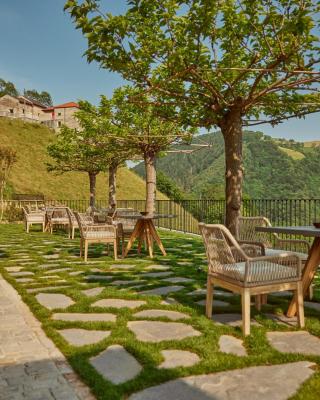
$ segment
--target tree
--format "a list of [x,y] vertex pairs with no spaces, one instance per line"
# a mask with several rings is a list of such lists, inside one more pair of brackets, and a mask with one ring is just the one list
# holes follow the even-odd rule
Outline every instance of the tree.
[[226,225],[235,233],[242,200],[243,167],[242,146],[242,128],[267,122],[275,125],[289,118],[300,117],[320,109],[319,100],[316,96],[320,79],[319,38],[316,33],[319,28],[319,2],[311,0],[228,0],[224,1],[196,0],[129,0],[127,12],[122,15],[114,15],[100,11],[96,0],[67,0],[65,7],[88,40],[87,58],[89,62],[96,61],[104,68],[120,73],[123,77],[148,92],[152,102],[164,108],[170,118],[180,118],[186,126],[219,127],[223,134],[225,146],[226,212]]
[[0,192],[1,210],[0,221],[1,221],[3,217],[4,205],[4,191],[5,193],[6,186],[11,169],[13,165],[16,161],[17,160],[16,156],[16,152],[12,149],[8,147],[2,146],[0,146]]
[[95,124],[88,124],[92,116],[84,109],[89,105],[86,103],[80,103],[80,111],[75,115],[78,121],[81,129],[74,129],[64,126],[62,127],[57,140],[54,144],[48,146],[48,154],[56,161],[47,165],[49,171],[54,171],[60,173],[75,171],[85,172],[89,175],[90,197],[90,207],[95,207],[96,189],[96,178],[99,173],[106,170],[107,166],[106,158],[107,158],[105,149],[95,146],[94,142],[98,133],[95,128]]
[[180,187],[169,177],[161,171],[157,171],[157,183],[156,185],[158,190],[165,194],[171,199],[178,201],[183,200],[184,196],[184,194]]
[[45,106],[49,107],[53,105],[53,102],[51,96],[48,92],[45,91],[39,92],[36,90],[24,90],[24,96],[30,99],[31,100],[36,101]]
[[115,128],[113,134],[117,143],[129,149],[135,154],[139,154],[143,157],[145,165],[146,187],[146,206],[145,210],[147,214],[152,215],[155,210],[156,184],[156,159],[162,151],[167,150],[171,145],[190,140],[195,131],[194,129],[182,129],[180,125],[175,122],[169,121],[158,114],[157,108],[151,105],[144,97],[143,106],[139,103],[128,102],[128,98],[139,93],[136,89],[127,86],[115,90],[112,101],[114,117],[113,121]]
[[17,90],[12,82],[6,81],[4,79],[0,79],[0,97],[6,95],[11,95],[9,96],[17,97],[19,94],[18,90]]

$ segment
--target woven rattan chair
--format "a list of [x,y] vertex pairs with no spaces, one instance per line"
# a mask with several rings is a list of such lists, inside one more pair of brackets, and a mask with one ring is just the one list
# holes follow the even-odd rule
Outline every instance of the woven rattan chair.
[[136,224],[137,220],[138,219],[132,218],[127,218],[125,217],[136,215],[137,217],[141,216],[141,213],[131,208],[120,208],[116,209],[114,214],[112,218],[114,222],[117,226],[117,230],[119,239],[122,241],[122,247],[124,251],[124,245],[125,239],[129,239],[131,236]]
[[72,210],[68,207],[66,210],[69,222],[69,238],[74,239],[75,234],[75,230],[80,228],[79,227],[78,222]]
[[[302,269],[303,269],[307,260],[310,248],[310,244],[306,240],[294,239],[281,239],[276,233],[258,232],[256,231],[256,227],[266,227],[271,226],[270,220],[262,216],[258,216],[256,217],[240,217],[239,219],[237,239],[240,245],[253,244],[261,248],[261,254],[264,255],[271,256],[276,255],[284,251],[294,252],[300,259],[302,264]],[[313,295],[313,286],[311,285],[309,289],[309,298],[312,299]]]
[[65,229],[69,232],[70,228],[70,224],[67,210],[68,208],[69,207],[60,206],[56,207],[51,208],[53,209],[48,209],[47,214],[48,224],[47,222],[49,232],[52,234],[55,227],[61,227]]
[[117,259],[117,230],[115,225],[109,224],[94,224],[93,217],[87,215],[82,213],[75,213],[76,218],[78,223],[81,238],[80,243],[80,257],[82,257],[84,246],[84,259],[86,263],[88,255],[88,248],[89,244],[96,243],[103,243],[107,244],[112,243],[114,247],[114,259]]
[[206,314],[208,318],[212,318],[213,289],[215,285],[219,286],[240,294],[242,299],[242,322],[244,335],[250,335],[250,295],[255,296],[278,291],[293,290],[297,292],[297,302],[298,318],[300,327],[304,327],[304,318],[303,299],[301,275],[301,259],[292,253],[283,253],[276,256],[248,257],[228,230],[224,225],[211,225],[199,224],[199,228],[204,241],[208,263]]
[[42,230],[44,233],[45,229],[45,212],[40,211],[34,212],[36,211],[29,211],[24,207],[22,207],[24,215],[25,227],[26,227],[26,231],[28,234],[30,230],[30,226],[35,225],[42,225]]

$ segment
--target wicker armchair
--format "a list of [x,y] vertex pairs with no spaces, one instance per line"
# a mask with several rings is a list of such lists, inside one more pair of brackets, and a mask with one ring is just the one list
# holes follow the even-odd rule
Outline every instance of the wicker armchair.
[[214,284],[242,295],[242,322],[244,335],[250,335],[250,295],[258,296],[268,293],[278,291],[292,290],[297,291],[297,300],[298,318],[300,327],[304,327],[304,318],[303,299],[301,275],[301,262],[299,257],[292,253],[284,253],[274,256],[248,257],[228,230],[224,225],[211,225],[199,224],[199,228],[204,241],[208,262],[206,314],[209,319],[212,315],[213,291]]
[[57,207],[47,208],[47,228],[52,235],[55,226],[62,227],[65,229],[69,231],[70,227],[69,222],[68,212],[67,211],[68,207],[60,206]]
[[25,225],[27,234],[30,230],[30,226],[35,225],[42,225],[42,230],[44,233],[45,229],[45,212],[37,211],[38,212],[32,211],[28,211],[26,207],[22,207],[24,215]]
[[80,257],[82,257],[84,246],[84,259],[87,263],[88,249],[89,243],[105,243],[107,244],[112,243],[114,247],[114,259],[117,260],[117,230],[115,225],[109,224],[94,224],[93,217],[87,215],[82,213],[75,213],[79,228],[81,237],[80,242]]
[[69,238],[74,239],[75,233],[75,229],[79,229],[78,221],[77,220],[74,214],[70,208],[68,207],[66,210],[68,219],[69,221]]
[[113,216],[113,220],[114,222],[117,226],[117,230],[119,239],[121,239],[122,243],[122,247],[124,248],[123,244],[124,244],[125,239],[129,239],[131,236],[136,224],[137,220],[133,218],[127,218],[125,217],[130,215],[130,216],[134,215],[141,216],[141,213],[131,208],[120,208],[116,209]]

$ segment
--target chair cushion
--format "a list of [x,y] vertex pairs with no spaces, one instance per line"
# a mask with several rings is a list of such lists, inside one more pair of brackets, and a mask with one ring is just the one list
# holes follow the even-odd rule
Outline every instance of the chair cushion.
[[97,240],[104,239],[111,239],[115,238],[115,234],[109,231],[88,231],[83,233],[83,237],[86,239],[99,239]]
[[64,217],[55,217],[51,219],[51,222],[54,224],[69,224],[69,219]]
[[[247,281],[250,283],[256,282],[257,283],[264,283],[264,282],[281,280],[297,278],[297,272],[296,268],[278,264],[268,261],[256,261],[250,263],[250,267]],[[243,282],[245,278],[245,262],[239,262],[234,264],[226,264],[225,267],[226,271],[226,275],[231,276]]]
[[27,221],[30,223],[43,223],[45,219],[44,216],[44,215],[29,214],[27,217]]
[[301,261],[306,261],[308,257],[308,254],[304,253],[296,252],[292,251],[288,251],[279,249],[266,248],[265,251],[265,255],[268,256],[276,256],[280,254],[293,254],[299,257]]

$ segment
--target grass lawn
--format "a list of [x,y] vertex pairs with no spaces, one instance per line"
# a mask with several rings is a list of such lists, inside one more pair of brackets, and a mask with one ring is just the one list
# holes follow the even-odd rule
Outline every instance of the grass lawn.
[[[252,366],[278,364],[306,360],[314,362],[319,366],[311,378],[303,384],[293,399],[319,399],[320,387],[320,357],[281,353],[272,348],[266,338],[266,331],[287,331],[295,328],[268,320],[264,313],[276,312],[282,314],[289,304],[286,298],[269,296],[269,304],[259,313],[252,307],[252,314],[260,326],[252,326],[252,333],[248,338],[243,338],[240,328],[216,324],[204,317],[204,306],[196,303],[204,298],[203,294],[191,296],[189,294],[196,289],[205,288],[206,270],[204,251],[201,239],[197,237],[162,231],[161,236],[168,253],[166,258],[156,251],[156,257],[152,261],[144,254],[138,256],[134,249],[127,259],[115,261],[104,252],[104,247],[99,245],[90,248],[88,265],[79,261],[79,239],[69,240],[63,232],[53,234],[41,233],[35,227],[29,235],[25,233],[22,225],[0,225],[0,272],[15,287],[37,318],[41,321],[43,329],[65,355],[73,367],[81,377],[91,388],[97,399],[114,400],[126,399],[131,393],[183,376],[203,374]],[[146,309],[162,309],[181,312],[189,317],[179,321],[189,325],[201,332],[200,336],[156,343],[138,341],[134,334],[127,327],[128,321],[144,319],[132,316],[137,312]],[[98,374],[88,360],[113,344],[120,344],[137,359],[143,368],[137,377],[123,384],[113,385]],[[111,335],[96,344],[79,347],[72,346],[59,334],[59,330],[68,328],[79,328],[111,331]],[[183,367],[171,369],[158,369],[157,367],[163,360],[161,351],[166,349],[188,350],[197,354],[200,358],[200,362],[191,367]],[[112,313],[117,315],[116,322],[75,322],[54,320],[50,317],[56,312]],[[37,293],[62,293],[73,299],[74,304],[65,309],[49,310],[41,305],[36,298]],[[244,357],[240,357],[219,351],[218,341],[222,334],[232,335],[242,339],[248,355]],[[114,298],[144,300],[145,304],[136,309],[92,307],[98,299]],[[144,277],[143,273],[151,272],[147,267],[155,264],[168,267],[172,277],[182,277],[192,279],[186,282],[174,283],[163,281],[166,277]],[[215,299],[227,302],[227,306],[214,307],[214,313],[236,313],[241,312],[239,296],[225,297],[221,292]],[[320,338],[320,312],[305,307],[306,317],[306,330]],[[181,290],[171,293],[166,296],[143,295],[138,292],[169,285],[182,286]],[[8,267],[22,267],[20,272],[29,271],[34,275],[22,277],[14,276]],[[99,295],[92,297],[85,296],[83,290],[100,286],[103,290]],[[315,294],[315,301],[320,301],[320,283],[318,278]],[[111,283],[118,280],[133,281],[125,285],[112,285]],[[30,293],[30,289],[53,287],[60,287],[49,291],[37,290]],[[161,303],[167,297],[174,299],[176,303],[166,305]],[[133,269],[121,270],[121,264],[133,265]],[[167,317],[148,319],[170,322]],[[17,281],[22,278],[33,279],[29,282]],[[106,276],[111,277],[108,281],[102,279]],[[118,270],[114,264],[120,264]],[[89,276],[94,275],[94,282]]]

